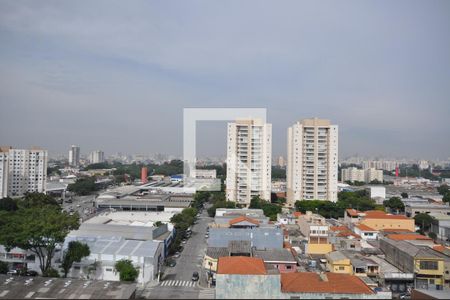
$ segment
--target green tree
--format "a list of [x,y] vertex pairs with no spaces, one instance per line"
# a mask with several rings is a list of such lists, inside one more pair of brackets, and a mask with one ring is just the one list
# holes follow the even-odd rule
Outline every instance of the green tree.
[[138,270],[134,267],[131,260],[130,260],[123,259],[115,263],[115,268],[120,274],[120,281],[134,282],[137,278],[139,274]]
[[5,261],[0,261],[0,274],[8,274],[6,273],[10,270],[9,269],[8,263],[4,262]]
[[79,225],[78,214],[71,216],[67,212],[62,212],[58,206],[47,205],[38,207],[20,208],[15,212],[2,216],[3,222],[0,222],[0,244],[4,245],[7,250],[17,247],[33,252],[38,257],[41,270],[44,275],[50,267],[55,251],[56,245],[63,243],[66,236],[72,230],[78,229]]
[[449,192],[445,194],[442,199],[443,202],[448,203],[450,202],[450,192]]
[[392,197],[388,200],[385,200],[383,203],[384,206],[389,208],[392,211],[404,211],[405,206],[401,199],[398,197]]
[[17,200],[7,197],[0,200],[0,211],[16,211],[18,208]]
[[433,232],[430,232],[429,231],[428,236],[435,241],[437,238],[437,234]]
[[422,232],[428,232],[432,223],[434,219],[433,217],[429,215],[424,213],[419,213],[421,214],[418,214],[414,217],[415,223],[418,227],[419,226]]
[[439,194],[444,195],[448,193],[449,193],[450,189],[448,185],[444,184],[440,186],[437,189]]
[[44,206],[48,205],[51,206],[59,207],[59,205],[57,201],[51,196],[43,193],[38,193],[34,192],[36,193],[26,193],[23,198],[18,201],[18,205],[23,208],[28,208]]
[[44,272],[43,273],[43,277],[50,277],[59,278],[60,276],[59,272],[55,269],[51,267],[50,267]]
[[78,241],[70,241],[67,249],[63,256],[61,267],[63,271],[64,275],[64,277],[67,277],[67,275],[70,270],[71,269],[74,262],[79,262],[85,257],[89,256],[90,254],[90,250],[88,245],[80,242]]
[[262,209],[263,201],[260,197],[261,196],[253,196],[250,203],[249,208],[254,209]]
[[81,178],[77,179],[75,183],[71,184],[68,185],[68,191],[76,193],[78,195],[88,195],[96,191],[97,191],[97,187],[95,183],[96,179],[95,177],[84,177],[86,178]]
[[156,221],[153,225],[155,227],[159,227],[163,225],[164,224],[160,221]]
[[401,195],[402,198],[405,199],[409,197],[408,193],[404,192],[402,192]]

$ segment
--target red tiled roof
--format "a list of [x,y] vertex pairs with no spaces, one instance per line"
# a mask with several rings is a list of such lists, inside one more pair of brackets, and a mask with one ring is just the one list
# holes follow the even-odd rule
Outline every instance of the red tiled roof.
[[257,225],[259,225],[259,221],[256,220],[248,217],[246,216],[242,216],[238,217],[229,221],[229,224],[232,225],[242,222],[246,221],[247,222]]
[[388,234],[386,237],[393,240],[426,240],[431,241],[432,239],[426,236],[418,234]]
[[220,257],[218,260],[217,274],[229,274],[252,275],[263,275],[267,274],[263,259],[259,258],[240,256],[232,256],[228,257]]
[[403,215],[397,215],[387,214],[384,212],[382,211],[373,210],[364,212],[365,213],[365,217],[363,218],[370,219],[410,219]]
[[293,216],[298,218],[299,217],[303,214],[300,212],[295,212],[294,211]]
[[444,251],[449,248],[444,247],[446,246],[440,245],[435,245],[437,246],[433,246],[433,249],[440,252],[444,252]]
[[375,232],[379,230],[377,230],[372,228],[364,224],[357,224],[356,227],[360,229],[362,231],[373,231]]
[[390,228],[388,229],[381,229],[381,231],[386,232],[405,232],[412,233],[412,231],[407,229],[394,229]]
[[362,213],[360,211],[353,209],[346,209],[346,211],[349,215],[354,217],[358,216],[359,213]]
[[289,293],[335,293],[358,294],[372,294],[374,293],[361,279],[356,276],[346,274],[332,273],[324,273],[328,280],[323,280],[317,273],[307,272],[297,272],[293,273],[281,273],[281,286],[282,292]]
[[351,230],[346,226],[331,226],[330,229],[332,231],[340,231]]

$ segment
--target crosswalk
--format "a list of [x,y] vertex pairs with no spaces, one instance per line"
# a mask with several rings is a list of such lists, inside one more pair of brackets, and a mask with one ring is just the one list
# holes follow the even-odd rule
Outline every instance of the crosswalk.
[[197,286],[197,282],[192,281],[174,280],[167,280],[162,282],[161,282],[160,286],[175,287],[195,287]]
[[209,289],[204,289],[200,290],[198,299],[215,299],[215,289],[211,288],[207,288]]

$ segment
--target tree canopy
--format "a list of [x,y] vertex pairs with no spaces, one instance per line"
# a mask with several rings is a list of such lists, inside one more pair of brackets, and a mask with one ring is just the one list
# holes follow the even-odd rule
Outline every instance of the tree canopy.
[[415,222],[416,225],[420,227],[421,232],[428,232],[434,219],[433,217],[425,213],[419,213],[421,214],[417,214],[414,218]]
[[389,208],[392,211],[396,211],[403,212],[405,208],[405,206],[401,199],[398,197],[392,197],[388,200],[385,200],[383,203],[384,206]]
[[90,254],[90,250],[88,245],[80,242],[78,241],[70,241],[67,249],[63,256],[61,267],[63,271],[64,275],[64,277],[67,277],[67,275],[70,270],[71,269],[74,262],[79,262],[85,257],[89,256]]
[[96,182],[96,178],[94,177],[84,177],[76,180],[76,182],[68,185],[68,191],[76,193],[78,195],[88,195],[98,190],[98,188],[95,182]]
[[0,244],[4,245],[7,250],[17,247],[33,252],[38,258],[41,271],[44,275],[51,269],[51,261],[55,252],[56,245],[63,243],[66,236],[72,230],[78,229],[79,225],[79,218],[77,214],[71,216],[67,213],[61,211],[59,205],[53,204],[47,196],[42,194],[33,193],[27,195],[22,199],[18,199],[18,209],[12,212],[0,211]]
[[115,268],[120,274],[120,281],[134,282],[137,278],[139,274],[139,273],[138,269],[134,267],[131,260],[123,259],[115,263]]

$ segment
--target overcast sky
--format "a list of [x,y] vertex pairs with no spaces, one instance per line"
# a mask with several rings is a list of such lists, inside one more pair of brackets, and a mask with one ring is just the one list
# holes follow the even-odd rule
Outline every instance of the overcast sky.
[[[203,1],[2,1],[0,8],[0,144],[21,147],[39,145],[54,153],[66,153],[71,144],[80,145],[83,153],[100,148],[108,154],[117,152],[182,154],[182,113],[184,107],[262,107],[268,109],[268,121],[273,124],[273,155],[285,155],[287,127],[299,119],[316,116],[329,119],[339,126],[340,156],[344,157],[352,154],[426,158],[450,158],[450,1]],[[225,155],[225,122],[203,122],[198,130],[198,151],[201,156]]]

